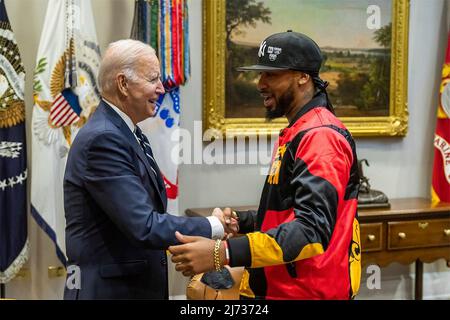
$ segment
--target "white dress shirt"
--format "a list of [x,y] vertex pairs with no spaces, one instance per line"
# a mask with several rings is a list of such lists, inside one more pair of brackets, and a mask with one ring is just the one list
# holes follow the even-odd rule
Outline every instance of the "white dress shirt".
[[[212,239],[222,239],[224,236],[225,232],[222,224],[218,218],[214,216],[210,216],[205,218],[209,219],[208,220],[211,226],[212,235],[211,236]],[[136,125],[133,122],[130,117],[121,110],[116,106],[104,98],[102,98],[104,102],[114,110],[123,120],[127,125],[127,126],[133,134],[138,142],[139,143],[138,139],[134,132],[135,132]]]

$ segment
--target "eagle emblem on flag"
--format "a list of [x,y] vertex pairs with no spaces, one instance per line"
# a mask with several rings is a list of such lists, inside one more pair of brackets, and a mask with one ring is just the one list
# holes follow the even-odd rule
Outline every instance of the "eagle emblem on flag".
[[51,72],[49,87],[52,100],[41,99],[40,95],[43,89],[38,75],[45,72],[48,65],[46,57],[41,58],[38,63],[35,71],[34,90],[34,103],[46,112],[41,116],[34,119],[33,125],[39,138],[46,143],[54,143],[56,140],[54,129],[62,129],[63,134],[70,147],[73,136],[72,133],[72,124],[77,129],[81,128],[86,122],[95,109],[99,102],[100,96],[97,87],[96,75],[99,67],[100,53],[97,45],[86,41],[82,44],[85,54],[77,62],[77,86],[73,88],[66,88],[67,67],[68,57],[74,54],[74,42],[72,38],[69,46],[66,50],[60,57]]

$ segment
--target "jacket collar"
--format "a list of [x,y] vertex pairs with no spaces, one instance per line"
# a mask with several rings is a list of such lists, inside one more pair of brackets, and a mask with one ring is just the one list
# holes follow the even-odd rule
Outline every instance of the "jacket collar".
[[103,103],[104,102],[114,110],[128,126],[133,133],[136,127],[136,126],[128,115],[126,114],[115,105],[104,98],[102,98]]
[[292,127],[300,118],[311,110],[318,107],[326,107],[327,105],[327,100],[326,95],[322,92],[318,92],[309,102],[302,107],[298,113],[297,113],[289,124],[288,128]]

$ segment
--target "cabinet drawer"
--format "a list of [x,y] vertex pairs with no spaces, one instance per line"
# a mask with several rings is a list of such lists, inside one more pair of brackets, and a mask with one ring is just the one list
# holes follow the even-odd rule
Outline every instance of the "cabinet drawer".
[[373,223],[369,224],[360,224],[361,230],[361,240],[362,252],[367,252],[378,251],[382,250],[382,223]]
[[420,220],[400,222],[388,222],[388,248],[393,250],[398,249],[422,247],[447,246],[450,246],[450,219],[437,219],[433,220]]

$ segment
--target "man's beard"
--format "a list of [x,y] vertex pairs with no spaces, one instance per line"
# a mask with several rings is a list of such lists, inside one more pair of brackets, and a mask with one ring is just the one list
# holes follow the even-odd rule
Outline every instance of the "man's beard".
[[294,87],[292,83],[285,92],[281,95],[279,99],[278,100],[275,96],[275,108],[273,109],[267,109],[266,112],[266,120],[268,121],[285,116],[291,103],[294,99]]

